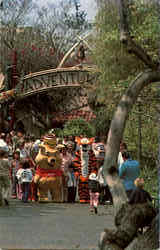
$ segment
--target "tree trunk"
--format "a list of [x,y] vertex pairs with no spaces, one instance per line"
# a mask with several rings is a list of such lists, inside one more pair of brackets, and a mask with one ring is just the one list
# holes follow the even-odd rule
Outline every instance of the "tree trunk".
[[[120,143],[123,137],[123,134],[128,116],[133,106],[136,101],[138,96],[143,89],[151,83],[160,81],[160,72],[148,70],[148,71],[144,72],[137,76],[137,77],[130,86],[122,97],[112,120],[108,136],[104,166],[104,174],[112,195],[114,207],[115,215],[120,211],[123,206],[127,201],[126,193],[123,185],[118,175],[117,166],[117,160],[119,151]],[[106,234],[109,234],[109,238],[115,237],[116,241],[114,242],[107,241],[102,244],[102,248],[99,249],[112,250],[120,250],[124,249],[124,246],[121,247],[121,244],[116,244],[117,238],[117,233],[120,233],[115,231],[111,232],[111,230],[103,232],[105,238]],[[134,233],[138,227],[134,229],[130,223],[130,225],[125,232],[130,231],[129,236],[128,245],[135,237]],[[152,235],[152,229],[150,233],[153,237],[151,241],[152,243],[156,242],[156,235]],[[135,218],[138,218],[141,213],[141,208],[137,213]],[[147,214],[149,210],[144,214],[144,218],[148,216]],[[143,246],[143,238],[141,243]],[[123,234],[121,238],[124,238]],[[103,238],[102,241],[103,243]]]
[[[118,2],[120,36],[120,40],[126,48],[128,52],[133,54],[147,66],[151,69],[138,75],[137,77],[129,87],[126,92],[122,97],[112,120],[108,136],[104,166],[104,174],[112,195],[116,217],[117,219],[117,212],[122,211],[122,207],[127,209],[128,204],[124,206],[127,200],[127,197],[125,192],[124,187],[118,175],[117,166],[117,160],[120,146],[120,142],[123,138],[123,134],[128,116],[133,106],[136,101],[138,96],[143,89],[151,83],[160,81],[160,73],[158,69],[159,63],[154,61],[146,52],[144,49],[134,42],[130,34],[130,30],[128,18],[129,18],[128,12],[129,2],[128,0],[119,0]],[[142,225],[145,220],[150,212],[149,208],[143,213],[140,206],[138,210],[132,207],[132,209],[128,208],[125,212],[128,216],[125,221],[124,219],[122,224],[121,223],[121,218],[120,221],[121,226],[117,225],[117,231],[106,229],[102,234],[100,240],[100,249],[107,250],[123,250],[134,239],[136,230]],[[135,242],[129,250],[142,249],[146,249],[146,245],[150,247],[148,249],[154,249],[157,245],[157,227],[154,228],[153,223],[151,228],[145,236],[143,235],[136,245]],[[134,219],[137,221],[137,229],[134,223]],[[136,214],[134,215],[134,210],[136,210]],[[127,227],[126,221],[129,222]],[[142,221],[141,215],[144,219]],[[132,217],[133,220],[129,220]],[[141,242],[139,247],[139,241]],[[130,209],[130,214],[128,213]],[[123,218],[125,217],[123,213]],[[133,222],[133,226],[131,222],[131,221]]]
[[[118,211],[122,204],[127,201],[127,197],[124,188],[116,170],[117,166],[117,161],[120,145],[120,141],[122,140],[125,127],[128,116],[138,96],[143,89],[151,83],[160,81],[160,71],[153,71],[149,70],[138,75],[136,79],[132,82],[130,86],[122,97],[113,118],[111,124],[109,132],[108,137],[106,148],[106,153],[104,165],[104,174],[111,191],[114,203],[115,213]],[[113,167],[111,166],[115,166],[115,170]]]
[[159,215],[157,215],[153,220],[151,226],[151,228],[147,230],[144,234],[139,237],[135,238],[133,241],[125,250],[145,250],[155,250],[160,248],[158,248],[159,246]]
[[[158,242],[158,231],[154,221],[153,222],[150,230],[146,231],[147,232],[143,234],[145,235],[138,236],[138,241],[135,240],[135,243],[128,248],[128,246],[132,241],[138,234],[138,229],[144,227],[149,226],[156,215],[156,211],[155,210],[150,204],[146,203],[142,204],[136,204],[134,205],[124,204],[118,212],[115,218],[115,224],[117,228],[115,230],[105,229],[102,235],[100,243],[100,249],[103,250],[122,250],[127,248],[127,250],[146,249],[144,244],[146,243],[150,245],[150,246],[154,246],[153,248],[151,247],[150,249],[155,249],[154,247],[156,247]],[[139,241],[141,241],[141,247],[143,246],[144,248],[138,248]]]

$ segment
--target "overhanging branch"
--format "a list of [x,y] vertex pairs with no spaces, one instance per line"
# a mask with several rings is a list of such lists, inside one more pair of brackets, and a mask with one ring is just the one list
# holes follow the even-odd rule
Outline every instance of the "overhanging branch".
[[139,45],[132,39],[130,35],[129,36],[128,34],[127,39],[124,43],[124,40],[122,41],[126,48],[128,52],[128,53],[132,53],[133,54],[142,61],[145,65],[154,70],[156,70],[159,64],[157,64],[159,63],[152,60],[152,59],[143,48]]
[[[148,71],[142,73],[137,76],[137,77],[131,84],[124,95],[122,97],[116,110],[112,120],[108,135],[105,158],[104,167],[104,174],[109,187],[112,194],[115,210],[116,211],[118,211],[119,207],[125,202],[126,202],[126,198],[123,191],[124,191],[121,184],[119,179],[117,175],[113,172],[113,176],[111,173],[110,168],[113,166],[117,166],[117,162],[119,150],[120,142],[122,140],[125,127],[128,116],[141,91],[150,84],[155,82],[159,82],[160,80],[160,73],[157,69],[157,71],[148,70]],[[119,189],[121,193],[121,195],[119,195],[119,194]]]
[[152,60],[152,59],[142,47],[135,42],[130,34],[129,24],[128,21],[129,15],[128,11],[129,7],[129,0],[118,0],[118,7],[120,26],[119,24],[120,30],[120,40],[126,48],[128,52],[133,54],[142,61],[145,65],[154,70],[156,70],[159,64],[159,63]]

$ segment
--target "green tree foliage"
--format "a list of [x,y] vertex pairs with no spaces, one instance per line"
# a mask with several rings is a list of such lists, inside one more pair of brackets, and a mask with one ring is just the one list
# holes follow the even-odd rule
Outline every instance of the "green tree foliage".
[[95,110],[94,112],[96,116],[96,118],[91,121],[91,123],[95,128],[95,134],[100,137],[105,135],[107,138],[107,136],[109,129],[111,118],[112,116],[111,111],[110,113],[108,109],[107,111],[107,107],[100,107],[102,108],[97,108],[96,112]]
[[[102,1],[97,17],[96,22],[97,33],[96,38],[96,43],[94,60],[98,66],[101,73],[101,75],[99,79],[101,84],[97,88],[98,95],[98,99],[103,102],[109,103],[109,105],[113,103],[117,104],[121,95],[128,86],[131,80],[135,78],[138,73],[145,69],[145,65],[133,55],[128,53],[124,48],[119,38],[119,19],[116,6],[115,7],[114,1]],[[158,26],[158,22],[157,9],[155,5],[150,3],[146,5],[141,3],[143,1],[132,1],[132,4],[129,5],[129,11],[132,13],[130,22],[132,35],[138,41],[146,48],[148,53],[156,57],[157,53],[158,34],[157,30]],[[111,99],[114,95],[114,100]]]
[[72,28],[72,29],[81,31],[85,30],[89,28],[91,28],[91,24],[88,23],[86,19],[87,13],[85,11],[80,9],[81,7],[81,5],[79,0],[73,0],[72,2],[74,3],[72,3],[74,10],[75,8],[75,13],[72,13],[70,14],[66,12],[64,14],[65,18],[64,20],[65,24],[69,27],[67,28]]
[[[118,11],[114,2],[115,1],[105,1],[97,1],[99,4],[99,10],[96,19],[96,35],[95,42],[94,59],[101,73],[97,85],[96,91],[97,103],[105,104],[109,113],[112,114],[119,101],[121,96],[128,87],[130,83],[138,74],[146,69],[146,65],[134,55],[130,51],[126,51],[123,45],[120,41],[119,26],[119,20]],[[159,29],[157,7],[154,1],[144,2],[146,1],[130,1],[128,8],[130,31],[131,35],[138,44],[140,44],[148,54],[156,61],[158,54],[159,33],[157,32]],[[154,159],[154,166],[157,155],[157,143],[156,112],[155,108],[157,103],[156,92],[157,94],[157,86],[152,87],[148,87],[141,95],[141,112],[140,112],[142,123],[141,122],[142,144],[142,153],[145,158],[148,154]],[[138,122],[139,116],[138,105],[136,105],[130,115],[126,127],[124,137],[130,149],[133,153],[134,157],[138,157]],[[102,119],[104,119],[104,115],[102,115]],[[143,161],[144,165],[147,162]]]
[[67,122],[64,126],[63,132],[64,136],[68,136],[70,135],[75,136],[79,136],[81,135],[89,137],[93,137],[95,134],[95,130],[93,126],[88,122],[87,122],[83,119],[81,118],[77,118],[79,119],[74,119]]

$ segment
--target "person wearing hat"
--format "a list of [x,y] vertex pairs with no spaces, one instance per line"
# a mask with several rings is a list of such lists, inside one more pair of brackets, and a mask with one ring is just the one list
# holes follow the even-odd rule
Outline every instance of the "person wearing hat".
[[96,215],[98,213],[97,209],[99,202],[99,186],[98,177],[96,171],[97,173],[97,169],[95,167],[93,171],[89,176],[88,184],[90,199],[90,211],[92,212],[94,211]]

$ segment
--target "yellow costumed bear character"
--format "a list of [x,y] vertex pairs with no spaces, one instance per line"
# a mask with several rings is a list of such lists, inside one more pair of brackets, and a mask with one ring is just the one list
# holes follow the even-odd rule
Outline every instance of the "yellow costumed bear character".
[[62,202],[63,178],[64,178],[63,173],[61,169],[61,161],[60,154],[56,147],[56,136],[54,135],[48,135],[43,138],[43,142],[39,145],[39,151],[35,159],[37,166],[35,175],[34,180],[37,186],[38,192],[39,201],[41,202],[48,201],[48,195],[50,192],[51,200],[54,202]]

